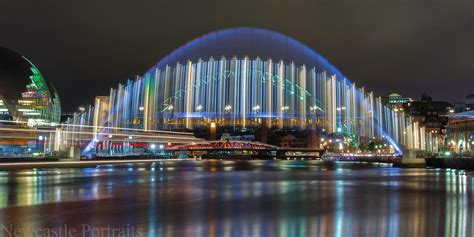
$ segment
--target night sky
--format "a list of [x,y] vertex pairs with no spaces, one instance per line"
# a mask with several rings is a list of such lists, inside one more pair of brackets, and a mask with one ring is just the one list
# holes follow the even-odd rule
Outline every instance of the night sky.
[[359,86],[364,86],[378,95],[384,95],[390,92],[398,92],[403,95],[418,98],[426,90],[434,99],[455,101],[462,100],[468,93],[474,93],[474,1],[468,0],[343,0],[301,1],[294,0],[238,1],[221,0],[215,1],[141,0],[85,0],[67,1],[33,0],[29,1],[15,0],[1,0],[0,5],[0,45],[17,51],[29,58],[56,87],[62,100],[64,111],[73,111],[81,104],[90,103],[95,95],[108,95],[110,88],[136,75],[140,75],[176,48],[201,35],[226,27],[245,26],[263,27],[289,35],[306,44],[322,55]]

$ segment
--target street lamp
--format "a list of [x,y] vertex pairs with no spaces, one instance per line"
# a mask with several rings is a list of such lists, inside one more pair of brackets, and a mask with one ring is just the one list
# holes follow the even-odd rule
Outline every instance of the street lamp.
[[[286,114],[287,112],[290,108],[289,106],[284,106],[281,108],[282,112]],[[287,131],[288,123],[285,127],[285,133],[287,133]],[[285,120],[285,118],[281,118],[283,119],[284,122]]]
[[258,123],[258,113],[261,107],[259,106],[261,105],[255,105],[252,109],[255,114],[256,114],[255,117],[255,122]]
[[144,121],[145,117],[144,119],[145,116],[143,114],[145,108],[142,106],[140,106],[139,109],[139,118],[141,121],[139,127],[140,125],[143,129],[144,125]]
[[261,107],[258,105],[257,105],[253,107],[252,110],[258,112],[258,109],[259,111]]
[[[225,113],[228,114],[229,114],[232,108],[232,106],[230,105],[226,105],[224,108]],[[235,116],[232,117],[234,117],[233,120],[233,129],[235,133],[236,125],[235,120]],[[230,120],[230,116],[224,116],[225,118],[229,117]]]
[[317,110],[321,110],[321,108],[316,105],[312,106],[310,106],[310,111],[312,112],[316,112]]
[[196,108],[197,111],[200,112],[202,112],[200,111],[204,108],[203,107],[202,105],[198,105]]

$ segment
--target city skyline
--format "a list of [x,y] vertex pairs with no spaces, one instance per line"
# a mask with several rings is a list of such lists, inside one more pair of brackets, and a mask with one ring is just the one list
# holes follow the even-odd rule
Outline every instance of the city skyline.
[[[253,8],[223,3],[203,2],[193,7],[187,7],[183,11],[172,2],[161,2],[129,6],[123,1],[112,5],[105,2],[91,5],[86,2],[45,4],[23,2],[1,3],[1,25],[5,33],[0,41],[0,45],[13,49],[29,57],[60,92],[63,103],[64,111],[73,111],[81,104],[90,104],[95,95],[107,95],[110,88],[137,75],[142,75],[152,66],[181,45],[207,33],[232,26],[250,26],[268,28],[291,36],[319,52],[353,81],[380,96],[396,91],[405,96],[418,98],[424,90],[437,100],[459,101],[472,92],[465,84],[472,80],[472,47],[468,47],[474,35],[472,31],[458,29],[468,26],[474,15],[468,2],[447,3],[436,2],[424,9],[421,3],[406,5],[390,2],[382,4],[369,1],[354,3],[345,1],[334,3],[326,1],[315,3],[300,1],[291,6],[295,8],[283,9],[279,4],[269,4],[266,11],[258,11],[266,2],[255,2]],[[220,10],[211,16],[198,10],[213,5]],[[175,17],[178,13],[193,14],[197,20]],[[346,13],[330,18],[330,12]],[[21,26],[28,25],[27,32]],[[61,21],[55,21],[56,17],[61,17]],[[104,13],[100,9],[110,9]],[[132,17],[126,17],[129,12]],[[452,18],[453,13],[458,17]]]
[[237,0],[211,1],[147,0],[15,1],[0,1],[0,236],[354,236],[473,236],[474,150],[474,29],[474,2],[466,0]]

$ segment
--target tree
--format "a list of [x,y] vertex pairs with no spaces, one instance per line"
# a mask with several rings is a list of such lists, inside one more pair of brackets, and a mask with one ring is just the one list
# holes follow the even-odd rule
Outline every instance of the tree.
[[425,92],[423,92],[421,100],[423,102],[432,102],[432,98]]
[[368,144],[368,151],[373,152],[375,149],[376,143],[372,141]]

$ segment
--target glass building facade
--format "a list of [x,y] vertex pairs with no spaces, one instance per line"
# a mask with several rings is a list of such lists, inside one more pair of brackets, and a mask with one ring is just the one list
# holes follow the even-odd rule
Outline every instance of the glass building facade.
[[59,96],[53,86],[45,80],[43,76],[37,67],[25,57],[9,49],[0,47],[0,120],[9,120],[27,122],[32,126],[56,123],[60,123],[61,109]]

